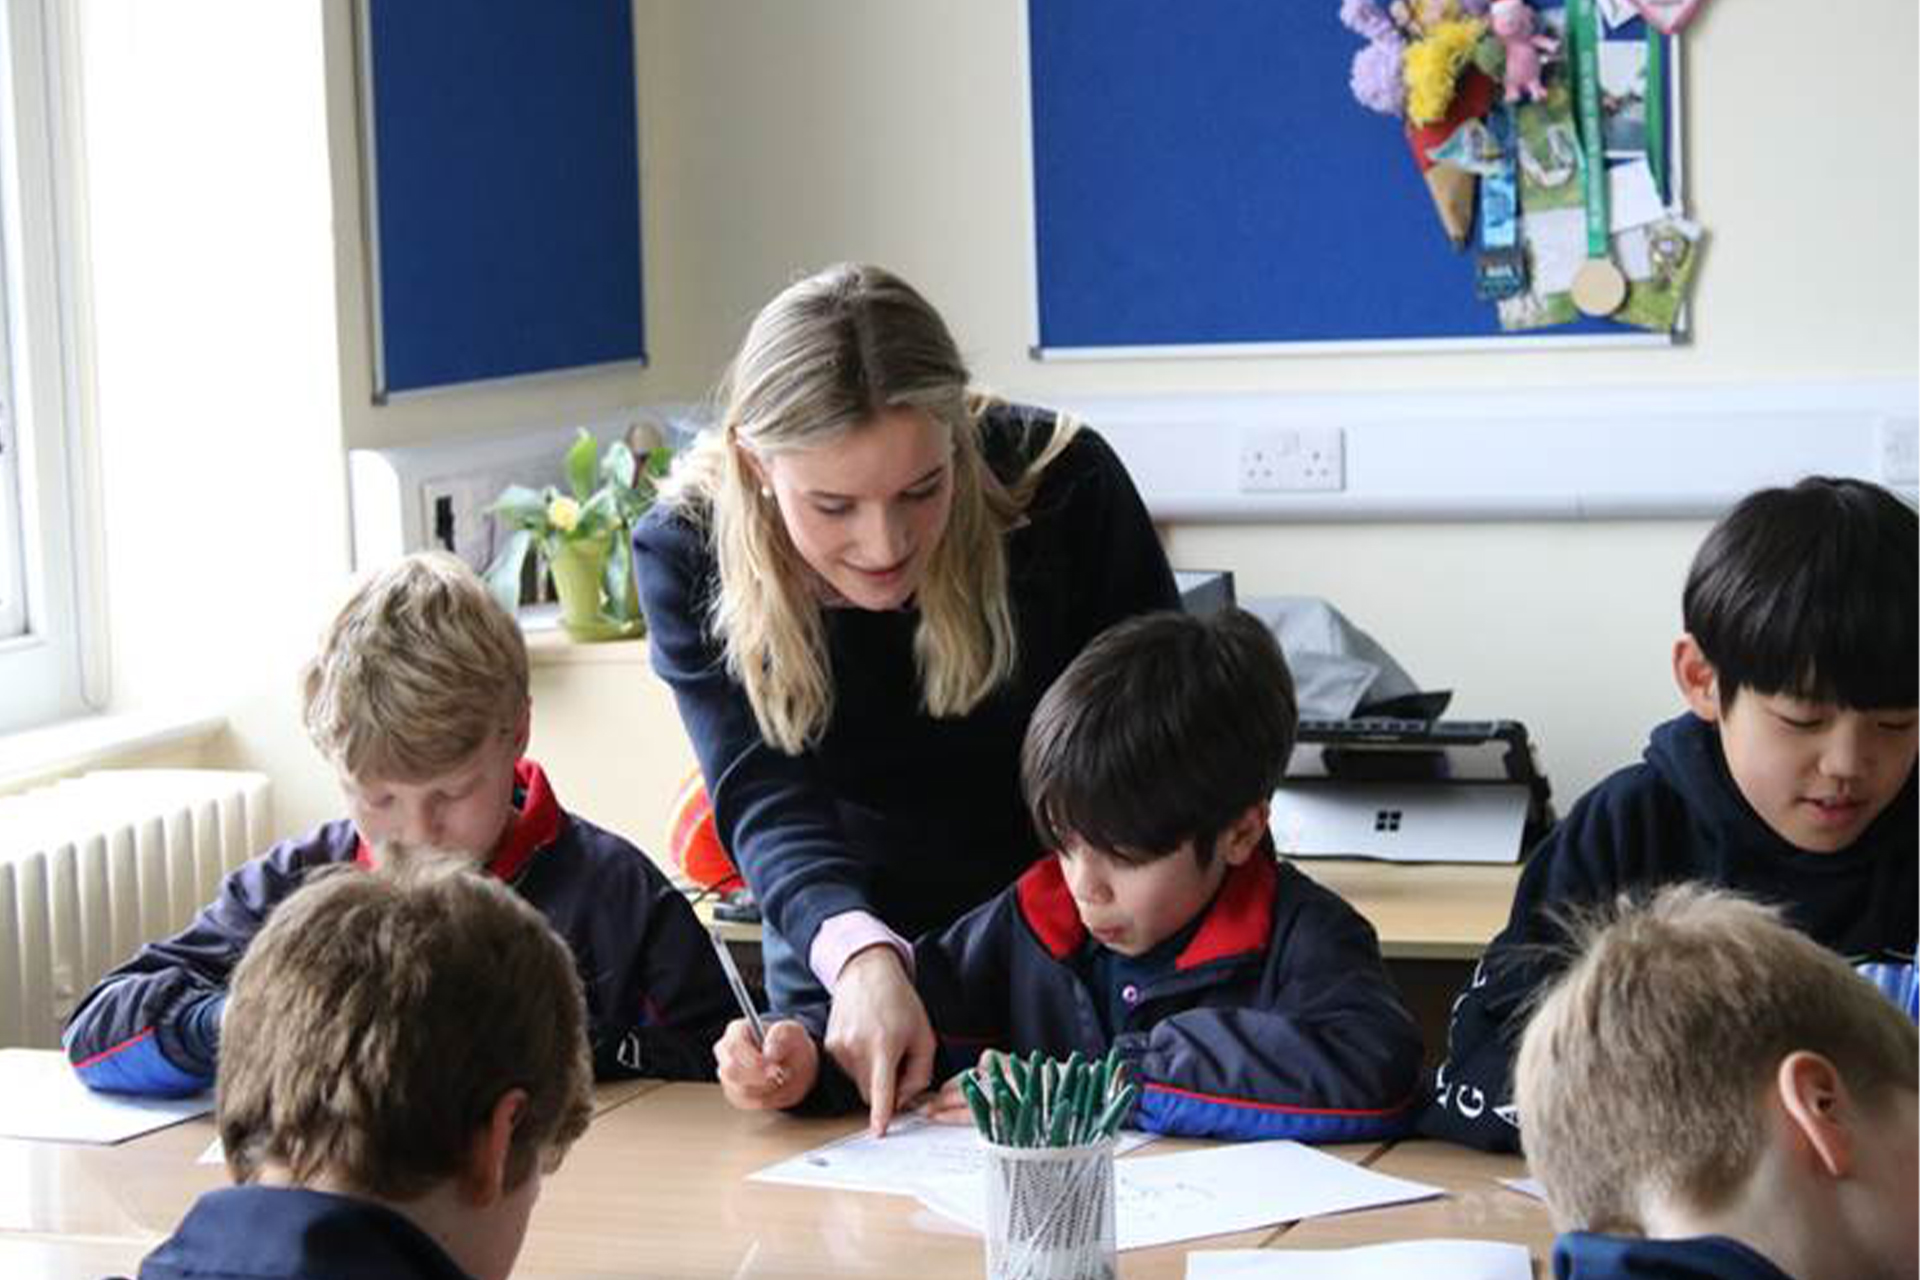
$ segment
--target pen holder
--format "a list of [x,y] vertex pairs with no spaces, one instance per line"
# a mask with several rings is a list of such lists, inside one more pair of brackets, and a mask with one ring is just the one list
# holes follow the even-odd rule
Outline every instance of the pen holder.
[[985,1142],[986,1274],[989,1280],[1112,1280],[1117,1274],[1114,1178],[1114,1142],[1111,1138],[1076,1147],[1011,1147]]

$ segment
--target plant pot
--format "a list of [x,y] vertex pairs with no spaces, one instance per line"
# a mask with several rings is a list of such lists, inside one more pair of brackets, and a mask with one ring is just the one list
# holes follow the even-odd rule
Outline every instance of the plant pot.
[[629,630],[605,614],[602,607],[604,574],[612,542],[610,534],[557,541],[548,564],[560,605],[562,625],[573,640],[583,642],[594,642],[621,638]]

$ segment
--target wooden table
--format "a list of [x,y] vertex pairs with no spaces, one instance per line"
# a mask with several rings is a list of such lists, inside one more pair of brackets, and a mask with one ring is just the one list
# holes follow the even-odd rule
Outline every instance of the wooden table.
[[[905,1197],[750,1183],[747,1173],[852,1132],[858,1119],[809,1120],[733,1111],[715,1086],[642,1081],[600,1087],[594,1124],[544,1185],[515,1274],[525,1280],[647,1275],[686,1280],[721,1277],[773,1280],[862,1277],[977,1278],[984,1268],[981,1240]],[[0,1275],[56,1278],[130,1274],[200,1194],[226,1183],[224,1168],[193,1163],[214,1136],[205,1117],[114,1147],[0,1141]],[[1472,1236],[1526,1242],[1542,1267],[1549,1235],[1544,1207],[1492,1181],[1523,1172],[1519,1161],[1424,1142],[1335,1146],[1329,1152],[1390,1172],[1455,1188],[1460,1193],[1447,1201],[1371,1210],[1121,1254],[1122,1280],[1180,1280],[1192,1248],[1334,1247],[1424,1236]],[[1166,1139],[1140,1154],[1165,1153],[1200,1144]]]
[[1551,1277],[1550,1258],[1553,1231],[1543,1202],[1501,1184],[1500,1180],[1527,1177],[1525,1162],[1520,1156],[1499,1156],[1433,1140],[1405,1140],[1366,1162],[1374,1171],[1444,1187],[1450,1193],[1443,1198],[1306,1220],[1292,1226],[1275,1242],[1275,1248],[1336,1249],[1396,1240],[1430,1238],[1466,1238],[1509,1242],[1525,1245],[1533,1256],[1536,1277]]

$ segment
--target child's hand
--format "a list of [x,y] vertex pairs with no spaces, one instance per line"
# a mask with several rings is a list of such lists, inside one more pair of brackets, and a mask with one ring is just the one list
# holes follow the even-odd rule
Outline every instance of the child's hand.
[[714,1049],[720,1084],[728,1101],[737,1108],[748,1110],[783,1109],[798,1104],[812,1088],[819,1071],[819,1050],[803,1025],[794,1021],[779,1021],[768,1026],[765,1046],[756,1046],[750,1025],[743,1018],[731,1022]]
[[[968,1072],[960,1072],[951,1077],[936,1091],[923,1100],[918,1108],[920,1114],[936,1123],[962,1125],[974,1125],[976,1121],[960,1089],[959,1080]],[[974,1070],[982,1078],[986,1077],[996,1056],[996,1051],[988,1050],[982,1053]]]

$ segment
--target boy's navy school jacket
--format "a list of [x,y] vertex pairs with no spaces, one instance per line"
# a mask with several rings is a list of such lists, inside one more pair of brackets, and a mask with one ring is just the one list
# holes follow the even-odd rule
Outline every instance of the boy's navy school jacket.
[[[715,1075],[711,1047],[737,1010],[712,948],[687,902],[644,853],[627,841],[562,810],[538,764],[522,759],[516,767],[516,813],[503,848],[487,867],[539,910],[569,945],[585,987],[595,1074],[601,1079],[640,1075],[705,1080]],[[96,985],[70,1019],[63,1040],[82,1081],[102,1091],[165,1096],[198,1093],[211,1085],[215,1076],[218,1020],[233,969],[272,909],[318,868],[346,863],[368,864],[371,856],[351,822],[335,820],[298,839],[284,841],[228,874],[218,895],[184,931],[147,945]]]
[[[1089,941],[1055,856],[1034,863],[1013,886],[914,947],[915,983],[941,1042],[940,1078],[971,1064],[986,1047],[1091,1059],[1115,1047],[1143,1091],[1129,1124],[1152,1132],[1237,1139],[1287,1138],[1312,1142],[1371,1140],[1404,1133],[1417,1088],[1422,1052],[1419,1032],[1383,969],[1373,928],[1346,903],[1291,866],[1275,861],[1270,844],[1229,873],[1169,972],[1144,984],[1111,1043],[1097,1008],[1106,994],[1089,990],[1074,962]],[[821,1079],[807,1109],[853,1105],[852,1086],[824,1054]],[[827,1010],[816,1006],[796,1014],[819,1038]]]
[[1727,768],[1716,727],[1688,713],[1656,728],[1641,764],[1617,772],[1583,796],[1533,853],[1518,885],[1508,924],[1490,945],[1452,1012],[1447,1059],[1434,1080],[1434,1097],[1417,1119],[1422,1133],[1490,1150],[1518,1150],[1521,1119],[1512,1105],[1511,1066],[1532,994],[1564,964],[1554,948],[1564,939],[1553,913],[1586,904],[1608,904],[1622,892],[1649,893],[1664,884],[1692,880],[1729,888],[1781,907],[1789,923],[1846,959],[1913,1017],[1916,1012],[1915,970],[1917,871],[1916,783],[1911,774],[1899,794],[1849,848],[1831,854],[1801,851],[1772,830],[1747,804]]
[[1556,1280],[1793,1280],[1789,1275],[1753,1249],[1729,1237],[1715,1236],[1657,1240],[1573,1231],[1557,1238],[1552,1261]]
[[173,1234],[142,1261],[139,1280],[468,1280],[467,1275],[424,1230],[394,1211],[369,1201],[302,1188],[241,1186],[215,1190],[200,1197]]

